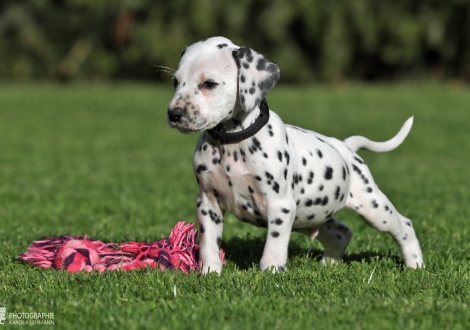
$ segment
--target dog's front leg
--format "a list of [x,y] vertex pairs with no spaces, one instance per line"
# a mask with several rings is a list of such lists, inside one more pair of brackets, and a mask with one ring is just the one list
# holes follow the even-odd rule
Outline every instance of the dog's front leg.
[[267,209],[267,215],[268,227],[267,238],[263,254],[260,263],[260,270],[270,269],[274,272],[279,271],[284,271],[287,269],[286,264],[287,263],[288,247],[293,223],[296,211],[296,206],[294,201],[286,200],[271,200]]
[[216,272],[220,275],[222,268],[222,261],[220,260],[219,251],[222,238],[223,224],[223,211],[218,204],[217,197],[213,194],[202,192],[200,192],[197,201],[197,216],[199,224],[200,239],[199,262],[199,266],[203,274],[206,274],[210,272]]

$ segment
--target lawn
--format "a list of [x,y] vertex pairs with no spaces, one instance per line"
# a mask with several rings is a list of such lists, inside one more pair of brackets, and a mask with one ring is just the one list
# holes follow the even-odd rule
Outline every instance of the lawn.
[[181,219],[194,223],[197,187],[192,170],[192,156],[197,136],[182,134],[166,126],[166,108],[172,92],[170,87],[146,84],[10,85],[3,83],[0,87],[0,300],[8,312],[54,313],[54,326],[61,329],[346,329],[470,329],[470,172],[470,90],[468,86],[431,83],[424,84],[312,86],[278,86],[268,97],[269,105],[287,122],[343,139],[358,134],[377,140],[385,140],[393,136],[408,117],[415,115],[414,128],[399,149],[383,154],[360,153],[368,163],[378,184],[402,214],[411,219],[420,240],[427,268],[417,270],[404,269],[398,248],[389,236],[367,227],[354,212],[343,210],[336,216],[353,229],[354,236],[342,265],[323,267],[318,261],[322,253],[319,243],[311,244],[305,236],[293,234],[289,250],[288,272],[275,274],[257,270],[266,231],[247,225],[227,214],[222,245],[228,260],[221,276],[147,270],[120,272],[71,274],[50,269],[33,269],[16,258],[34,240],[63,234],[84,235],[110,242],[151,241],[168,236],[173,225]]

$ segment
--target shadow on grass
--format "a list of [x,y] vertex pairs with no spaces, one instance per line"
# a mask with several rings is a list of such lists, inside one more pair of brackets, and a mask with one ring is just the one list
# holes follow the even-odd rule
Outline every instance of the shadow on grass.
[[404,265],[401,257],[396,255],[365,251],[360,253],[346,254],[343,259],[345,264],[350,264],[354,262],[358,262],[373,263],[378,261],[385,260],[393,264],[397,267],[400,267]]
[[[265,237],[252,237],[248,235],[246,238],[234,237],[223,243],[222,247],[228,260],[235,263],[240,270],[245,270],[258,266],[262,255],[265,243]],[[343,261],[346,265],[356,262],[372,263],[383,260],[386,260],[398,267],[403,266],[403,261],[401,257],[390,253],[386,254],[377,252],[365,251],[366,252],[347,254],[344,256]],[[305,257],[307,254],[315,261],[320,262],[323,255],[323,250],[315,248],[312,248],[310,251],[295,241],[291,241],[289,245],[288,253],[290,257],[301,256]]]

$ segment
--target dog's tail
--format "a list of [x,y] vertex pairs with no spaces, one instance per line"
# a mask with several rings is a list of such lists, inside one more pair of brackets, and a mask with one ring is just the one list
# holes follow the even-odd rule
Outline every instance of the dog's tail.
[[364,149],[371,152],[386,152],[394,149],[400,145],[404,140],[410,131],[413,123],[413,117],[410,117],[404,124],[398,133],[391,139],[387,141],[383,142],[378,142],[372,141],[362,136],[353,136],[346,139],[344,141],[347,146],[355,152],[356,152],[360,149]]

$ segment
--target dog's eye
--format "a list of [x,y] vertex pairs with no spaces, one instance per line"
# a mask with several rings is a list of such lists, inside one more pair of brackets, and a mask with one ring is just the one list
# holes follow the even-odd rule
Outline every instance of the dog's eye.
[[178,85],[178,80],[174,77],[172,78],[174,87],[176,89]]
[[209,80],[205,81],[202,85],[202,87],[207,89],[211,89],[215,88],[218,84],[212,80]]

